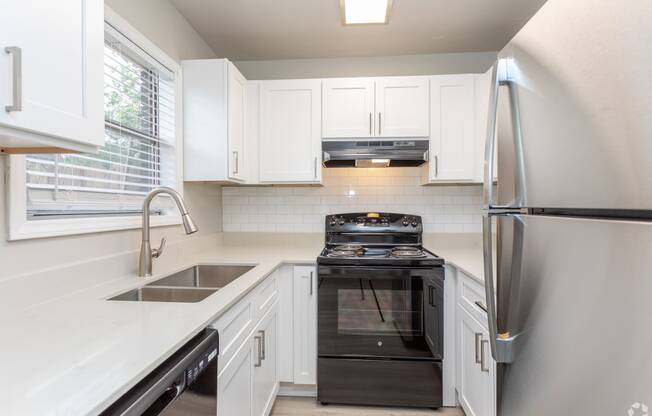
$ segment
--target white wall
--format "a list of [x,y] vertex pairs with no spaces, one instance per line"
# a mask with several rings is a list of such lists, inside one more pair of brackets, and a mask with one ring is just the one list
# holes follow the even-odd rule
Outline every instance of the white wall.
[[323,187],[223,187],[223,200],[224,232],[324,232],[325,214],[376,211],[422,215],[425,232],[450,232],[454,233],[481,232],[482,187],[478,185],[468,186],[421,186],[421,168],[332,168],[323,170]]
[[459,53],[397,56],[345,58],[251,61],[236,61],[236,65],[247,79],[276,79],[375,76],[429,75],[464,73],[484,73],[490,67],[497,57],[497,53],[490,52],[480,53]]
[[[41,239],[13,242],[6,242],[6,224],[4,220],[0,220],[0,280],[4,278],[68,264],[82,262],[139,249],[140,242],[139,230],[133,230],[56,238]],[[108,5],[171,57],[177,60],[189,58],[210,58],[215,56],[212,51],[187,22],[167,0],[106,0]],[[221,231],[221,189],[216,186],[197,184],[185,184],[184,189],[185,197],[193,216],[204,234]],[[152,233],[153,242],[165,234],[173,241],[186,238],[180,227],[157,228]],[[0,219],[6,217],[6,203],[5,182],[0,180]],[[6,156],[0,156],[0,172],[6,172]],[[134,261],[134,271],[137,267]]]

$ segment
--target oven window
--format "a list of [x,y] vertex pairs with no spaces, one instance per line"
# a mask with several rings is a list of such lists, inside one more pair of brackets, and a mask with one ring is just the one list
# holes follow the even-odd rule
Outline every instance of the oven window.
[[374,284],[374,280],[362,278],[358,279],[359,287],[340,288],[337,292],[338,313],[337,332],[342,335],[362,335],[407,336],[419,336],[423,334],[422,303],[422,287],[410,287],[411,279],[400,279]]

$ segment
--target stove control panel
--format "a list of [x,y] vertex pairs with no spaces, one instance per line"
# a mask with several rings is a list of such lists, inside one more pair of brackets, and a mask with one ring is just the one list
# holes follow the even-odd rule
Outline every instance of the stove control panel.
[[326,216],[326,232],[381,232],[422,233],[422,220],[420,216],[413,215],[386,213],[369,212],[367,213],[355,213],[330,215]]

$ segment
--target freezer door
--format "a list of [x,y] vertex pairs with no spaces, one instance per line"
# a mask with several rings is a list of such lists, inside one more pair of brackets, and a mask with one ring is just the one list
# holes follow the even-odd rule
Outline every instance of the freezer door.
[[[497,108],[497,120],[490,118],[488,132],[497,124],[498,188],[490,205],[514,205],[515,193],[522,193],[525,200],[516,205],[541,208],[630,209],[652,210],[652,55],[652,24],[641,16],[652,16],[652,2],[636,0],[549,0],[498,56],[505,68],[503,83],[490,105],[490,110]],[[514,149],[514,120],[522,135],[522,155]],[[518,189],[518,156],[522,156],[524,163],[524,188]],[[517,102],[509,104],[510,88]]]
[[[497,399],[499,416],[591,415],[596,416],[628,415],[629,408],[637,403],[652,407],[652,332],[649,327],[652,313],[652,224],[648,223],[535,216],[490,216],[488,222],[497,223],[497,314],[489,307],[490,322],[497,317],[498,342],[492,344],[492,352],[498,362]],[[488,292],[492,292],[492,280],[487,279]],[[489,278],[493,273],[486,271]]]

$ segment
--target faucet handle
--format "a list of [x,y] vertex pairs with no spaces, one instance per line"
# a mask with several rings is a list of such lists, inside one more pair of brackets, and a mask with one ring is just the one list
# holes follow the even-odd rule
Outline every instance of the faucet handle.
[[165,237],[164,236],[161,240],[161,242],[159,248],[155,249],[152,249],[152,256],[153,258],[157,258],[161,256],[164,250],[166,244],[167,238]]

